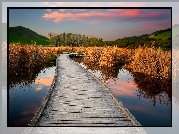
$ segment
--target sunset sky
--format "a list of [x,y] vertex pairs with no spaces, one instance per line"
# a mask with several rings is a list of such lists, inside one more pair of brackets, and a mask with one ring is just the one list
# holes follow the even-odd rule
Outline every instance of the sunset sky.
[[[171,10],[169,9],[111,9],[61,9],[57,9],[10,9],[9,16],[9,27],[18,26],[22,26],[30,29],[40,34],[48,37],[48,32],[61,33],[65,32],[70,33],[68,32],[84,35],[90,35],[101,38],[105,40],[114,40],[120,38],[131,36],[138,36],[144,34],[149,34],[157,30],[166,29],[171,27]],[[53,4],[52,6],[48,8],[55,6]],[[48,3],[43,3],[46,4]]]

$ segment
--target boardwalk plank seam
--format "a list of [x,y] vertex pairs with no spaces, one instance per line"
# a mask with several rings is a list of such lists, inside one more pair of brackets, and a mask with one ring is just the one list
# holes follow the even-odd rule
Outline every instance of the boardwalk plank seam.
[[[54,79],[52,83],[51,87],[48,92],[41,106],[29,125],[30,126],[35,126],[39,120],[38,120],[42,114],[46,114],[50,111],[45,111],[45,108],[51,109],[51,114],[48,114],[48,117],[43,117],[48,119],[43,119],[46,120],[48,122],[49,119],[53,119],[50,122],[54,124],[56,122],[54,122],[55,120],[53,118],[57,117],[56,116],[54,117],[53,113],[58,111],[58,112],[60,111],[58,108],[54,108],[55,106],[55,105],[52,107],[48,106],[49,101],[57,101],[55,100],[50,100],[50,97],[52,97],[58,94],[58,90],[59,90],[56,85],[56,83],[60,82],[64,82],[63,81],[61,78],[62,75],[63,77],[64,72],[60,71],[60,69],[67,70],[62,66],[60,66],[60,67],[56,69]],[[128,118],[122,117],[125,122],[125,120],[127,121],[126,124],[129,120],[132,122],[133,126],[141,126],[141,125],[135,118],[128,110],[129,109],[124,108],[122,102],[118,101],[115,96],[109,88],[96,77],[94,75],[84,68],[79,64],[75,62],[70,58],[67,55],[68,60],[72,61],[72,62],[86,72],[85,78],[86,76],[88,80],[85,81],[93,81],[94,84],[95,83],[101,85],[100,88],[101,95],[104,95],[104,93],[107,92],[115,103],[118,106],[114,106],[113,104],[110,106],[116,109],[119,108],[123,111],[122,116],[124,113],[127,117]],[[57,57],[56,65],[58,66],[63,63]],[[95,100],[96,103],[97,101],[99,96],[100,99],[100,93],[95,96],[93,96]],[[82,122],[85,124],[82,119],[86,117],[79,114],[80,117],[81,115],[81,119],[80,123],[82,124]],[[143,130],[144,129],[140,128],[135,129],[139,132],[142,132]],[[100,122],[93,122],[93,124],[99,125]],[[84,92],[88,90],[86,90],[82,89],[78,91]],[[108,110],[111,111],[108,109],[104,109],[102,110],[107,112],[106,113],[108,113]],[[78,105],[70,104],[70,107],[76,106]],[[68,104],[67,101],[62,101],[63,103],[67,103],[66,105],[68,105]],[[70,79],[74,79],[74,77],[70,75]],[[69,85],[75,89],[75,83],[73,87],[73,85]],[[83,105],[87,104],[84,98],[83,101],[86,104],[81,104]],[[82,78],[84,76],[84,72],[80,77]],[[70,110],[69,108],[67,109],[71,111],[74,111],[74,109],[72,109]],[[62,123],[61,126],[65,126],[66,125]],[[93,93],[95,89],[94,89],[90,92]],[[61,96],[61,97],[65,97],[62,93]],[[103,122],[104,126],[106,126],[105,123],[106,122]],[[82,106],[79,103],[78,107]],[[78,125],[78,122],[76,125],[74,124],[71,126],[75,125],[74,126]],[[64,88],[59,89],[62,90],[64,90]],[[108,95],[106,95],[104,96],[109,97]],[[92,108],[89,106],[85,106],[87,107]],[[78,112],[80,113],[77,109],[76,112]],[[94,79],[97,81],[94,81],[92,80]],[[87,115],[88,115],[86,111],[85,113]],[[60,115],[61,113],[63,110],[61,110]],[[105,89],[104,91],[101,89]],[[57,113],[54,115],[58,115]],[[47,122],[47,126],[49,125]],[[87,95],[90,96],[90,94]],[[58,98],[60,96],[59,94]],[[69,103],[71,103],[70,100]],[[73,114],[73,113],[74,112],[70,113]],[[66,120],[64,119],[63,119],[64,121]],[[61,77],[56,77],[59,76]],[[106,101],[108,100],[103,100]],[[100,104],[102,103],[97,103]],[[96,109],[95,106],[94,108]],[[87,109],[86,107],[85,110]],[[64,113],[65,115],[65,110]],[[119,119],[119,114],[118,117]],[[66,121],[67,122],[70,120]],[[112,124],[115,122],[111,123]],[[86,125],[88,126],[87,123]],[[67,71],[66,73],[68,73]],[[98,110],[100,110],[99,108]],[[89,118],[88,116],[87,118]],[[94,116],[93,118],[95,118]],[[72,121],[74,122],[74,120]],[[60,123],[59,121],[58,123]],[[114,126],[116,126],[115,124]],[[87,97],[86,98],[87,100]],[[95,115],[95,112],[94,113]]]

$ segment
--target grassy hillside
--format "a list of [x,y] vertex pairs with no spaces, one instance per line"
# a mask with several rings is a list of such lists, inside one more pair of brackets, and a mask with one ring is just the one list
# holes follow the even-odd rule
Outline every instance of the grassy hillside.
[[23,26],[18,26],[16,27],[9,27],[9,36],[18,37],[33,38],[37,38],[41,39],[48,40],[48,38],[44,36],[40,35],[33,31],[28,28],[22,27]]
[[38,38],[34,38],[22,37],[15,37],[11,36],[9,37],[9,41],[10,43],[14,43],[29,44],[34,44],[36,42],[37,45],[50,45],[49,41],[47,40],[42,39]]
[[[119,39],[112,41],[103,41],[102,39],[94,38],[95,37],[90,38],[86,38],[86,36],[84,35],[80,35],[72,33],[63,33],[59,35],[59,44],[62,45],[75,45],[76,42],[75,41],[79,39],[79,40],[83,42],[80,44],[84,44],[84,46],[113,46],[114,44],[119,47],[124,48],[126,47],[131,48],[136,48],[140,46],[152,47],[152,41],[155,41],[154,47],[159,48],[157,47],[161,47],[163,49],[171,49],[171,30],[169,27],[168,29],[162,30],[157,31],[150,34],[144,34],[140,36],[124,37],[126,38]],[[48,38],[38,34],[35,32],[27,28],[20,26],[16,26],[18,27],[10,27],[9,30],[9,39],[10,43],[32,44],[34,44],[35,41],[37,45],[51,45],[49,44],[55,45],[55,44],[57,37],[57,36],[52,37],[50,40]],[[178,25],[174,27],[173,33],[177,36],[175,37],[179,36],[177,30],[179,30],[179,26]],[[66,36],[66,38],[64,41],[64,36]],[[85,44],[84,42],[87,40],[87,41]]]
[[169,27],[169,29],[157,31],[149,35],[149,38],[152,38],[164,40],[171,39],[171,30]]
[[9,27],[9,42],[12,43],[16,43],[27,44],[25,43],[29,44],[33,44],[35,41],[37,45],[48,45],[50,44],[48,40],[50,40],[47,37],[40,35],[33,31],[28,28],[22,27],[23,26],[19,26],[15,27]]

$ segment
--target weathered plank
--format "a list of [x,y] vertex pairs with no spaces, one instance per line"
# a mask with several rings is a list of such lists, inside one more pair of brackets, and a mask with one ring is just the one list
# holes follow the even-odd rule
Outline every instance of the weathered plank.
[[127,109],[123,107],[122,103],[116,99],[112,92],[101,82],[94,76],[70,59],[68,54],[62,54],[57,58],[56,71],[56,76],[54,79],[52,88],[47,95],[46,99],[48,100],[45,106],[34,118],[30,124],[30,126],[142,126]]

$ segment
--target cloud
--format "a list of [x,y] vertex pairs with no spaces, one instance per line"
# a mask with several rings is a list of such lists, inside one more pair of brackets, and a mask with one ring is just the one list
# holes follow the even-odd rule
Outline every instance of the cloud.
[[79,21],[79,22],[84,21],[89,23],[94,24],[106,21],[125,21],[136,22],[148,20],[153,21],[170,19],[170,12],[163,10],[159,10],[141,9],[95,9],[91,10],[83,9],[60,9],[57,11],[49,12],[44,14],[42,17],[47,20],[52,20],[56,23],[60,23],[59,22],[72,20]]
[[119,96],[123,95],[121,96],[135,96],[134,93],[135,93],[137,88],[136,89],[136,85],[132,82],[128,83],[125,81],[116,81],[116,85],[114,81],[110,81],[110,84],[109,85],[112,90],[112,91],[115,95]]
[[143,21],[145,22],[141,22],[140,24],[146,27],[151,27],[155,29],[164,29],[172,27],[171,26],[171,22],[169,21],[154,21],[156,22],[152,21]]
[[69,13],[60,13],[56,11],[48,14],[44,14],[43,17],[45,19],[54,19],[54,22],[57,23],[63,20],[74,20],[78,21],[83,20],[86,18],[89,18],[91,15],[87,13],[84,13],[74,14],[67,12]]
[[43,86],[44,85],[39,85],[36,89],[36,91],[38,91],[42,90]]
[[38,80],[37,78],[35,82],[36,84],[40,84],[42,85],[36,88],[36,91],[38,91],[43,87],[40,87],[43,85],[48,86],[50,86],[53,80],[54,76],[51,74],[45,77],[40,77]]

